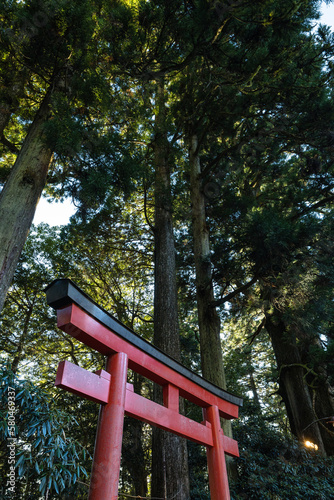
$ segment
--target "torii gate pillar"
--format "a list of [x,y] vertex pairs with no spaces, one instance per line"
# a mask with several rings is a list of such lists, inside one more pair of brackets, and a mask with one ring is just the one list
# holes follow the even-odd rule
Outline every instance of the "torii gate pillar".
[[101,405],[95,445],[92,472],[92,476],[89,493],[89,500],[114,499],[118,499],[118,487],[121,458],[122,441],[125,406],[126,388],[128,364],[128,356],[124,353],[117,353],[108,357],[106,370],[111,376],[108,399],[108,403]]

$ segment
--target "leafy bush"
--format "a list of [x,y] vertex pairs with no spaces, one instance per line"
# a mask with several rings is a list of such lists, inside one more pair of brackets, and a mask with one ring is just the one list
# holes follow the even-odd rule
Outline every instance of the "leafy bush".
[[[75,418],[65,411],[58,409],[51,396],[29,382],[25,380],[21,380],[9,370],[8,366],[1,366],[0,374],[0,461],[4,466],[0,468],[0,477],[3,488],[2,495],[6,492],[7,498],[20,499],[24,498],[29,500],[40,499],[42,495],[47,495],[48,500],[61,497],[61,491],[72,492],[72,499],[78,486],[77,481],[80,476],[87,476],[87,472],[81,464],[86,458],[87,450],[76,440],[69,436],[70,429],[77,425]],[[15,445],[15,471],[11,474],[15,481],[15,486],[11,488],[8,482],[14,449],[11,454],[8,444]],[[15,422],[15,426],[9,425]]]
[[240,457],[237,461],[237,478],[231,485],[231,496],[233,500],[247,499],[252,500],[296,500],[308,498],[315,500],[325,500],[334,499],[334,458],[325,458],[314,451],[309,451],[301,446],[295,439],[282,433],[277,429],[271,427],[265,420],[257,416],[245,422],[236,422],[234,429],[234,438],[239,441]]

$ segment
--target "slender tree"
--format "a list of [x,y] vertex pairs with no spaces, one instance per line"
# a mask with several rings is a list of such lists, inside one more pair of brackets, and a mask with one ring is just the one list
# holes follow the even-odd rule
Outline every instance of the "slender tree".
[[[164,82],[162,78],[157,81],[156,102],[154,154],[155,176],[155,217],[154,232],[155,251],[154,309],[154,341],[155,345],[180,362],[180,342],[179,333],[175,254],[172,211],[170,150],[167,136]],[[152,469],[152,496],[166,498],[176,497],[185,500],[190,499],[186,440],[160,429],[153,429]],[[162,395],[158,390],[157,399],[161,400]]]

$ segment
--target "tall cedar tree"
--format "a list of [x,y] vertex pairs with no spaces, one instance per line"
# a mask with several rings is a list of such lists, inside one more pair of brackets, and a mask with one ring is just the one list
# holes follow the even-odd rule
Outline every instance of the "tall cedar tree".
[[[180,343],[179,332],[175,253],[173,226],[171,190],[171,177],[170,155],[166,123],[165,93],[163,79],[159,79],[157,83],[156,102],[154,153],[155,177],[155,201],[154,250],[155,256],[154,271],[154,342],[156,346],[180,362]],[[182,500],[190,499],[189,488],[189,480],[186,441],[178,436],[154,427],[152,441],[152,497],[169,498],[176,497]],[[156,399],[162,404],[161,388],[156,387]]]
[[[224,55],[220,54],[218,41],[211,52],[206,55],[206,63],[198,77],[203,77],[207,71],[206,85],[196,84],[196,101],[189,107],[189,94],[185,93],[182,118],[192,133],[188,133],[189,139],[195,258],[197,277],[197,294],[200,327],[204,309],[207,317],[204,323],[206,327],[211,323],[216,338],[215,349],[220,349],[218,322],[214,318],[214,308],[243,293],[259,279],[258,269],[243,283],[232,278],[236,284],[233,291],[217,301],[213,301],[211,260],[204,211],[204,197],[211,198],[213,202],[225,203],[219,197],[220,185],[229,182],[228,171],[232,157],[239,168],[250,168],[251,163],[256,159],[251,144],[247,147],[250,137],[247,128],[252,116],[254,121],[263,114],[275,116],[281,108],[286,114],[278,135],[287,135],[289,126],[303,106],[308,106],[311,94],[313,102],[317,95],[317,105],[321,108],[327,107],[322,101],[320,88],[326,89],[327,78],[318,68],[332,52],[330,44],[326,50],[315,43],[311,35],[307,36],[304,31],[311,28],[307,17],[315,15],[314,2],[309,2],[304,8],[291,12],[285,4],[276,12],[262,11],[240,8],[240,16],[233,21],[233,39],[226,23],[220,34],[220,42],[224,42]],[[276,328],[267,314],[267,323],[277,355],[279,369],[285,367],[280,379],[283,398],[286,404],[292,429],[301,440],[308,434],[312,438],[312,428],[317,428],[313,439],[324,453],[317,413],[312,407],[312,398],[305,379],[305,365],[301,360],[301,354],[294,356],[293,340],[285,347],[286,327],[276,319]],[[307,147],[306,131],[292,137],[301,147]],[[198,157],[201,146],[206,150],[206,167],[201,171]],[[329,414],[333,411],[329,400],[330,388],[327,389],[327,404],[324,390],[322,394],[323,406]],[[329,429],[322,431],[327,437],[327,453],[333,451]],[[213,66],[212,61],[226,66],[226,73],[221,73],[221,66]],[[327,110],[327,127],[331,127],[331,113]],[[257,164],[259,172],[254,184],[259,190],[260,170]],[[273,145],[277,146],[277,133],[273,132]],[[289,39],[282,36],[284,28],[289,31]],[[314,67],[313,74],[300,68]],[[217,181],[211,183],[209,178],[216,174]],[[212,343],[207,355],[213,357]],[[305,395],[302,404],[298,406],[301,394]],[[304,381],[304,387],[298,386],[298,380]],[[210,374],[210,369],[203,367],[203,372]],[[220,276],[221,284],[229,282]],[[279,358],[285,352],[285,363]],[[261,144],[255,144],[256,149],[261,149]],[[245,149],[250,156],[245,160]],[[304,121],[303,128],[311,125]],[[205,274],[206,286],[202,286]],[[277,43],[281,45],[277,53]],[[243,134],[243,142],[238,138]],[[297,370],[300,377],[294,376]],[[264,133],[258,138],[263,140]]]
[[9,176],[3,175],[2,179],[5,184],[0,195],[0,312],[2,307],[20,255],[33,219],[37,203],[45,186],[48,172],[59,137],[47,132],[55,118],[57,101],[67,101],[66,110],[72,106],[80,94],[79,77],[89,67],[92,73],[94,63],[89,52],[95,27],[94,20],[94,2],[87,1],[74,3],[66,0],[59,2],[49,1],[42,3],[36,0],[27,3],[5,2],[1,12],[6,28],[1,39],[1,44],[4,55],[0,68],[1,86],[2,91],[0,95],[2,115],[0,137],[7,162],[2,169],[6,172],[10,170]]

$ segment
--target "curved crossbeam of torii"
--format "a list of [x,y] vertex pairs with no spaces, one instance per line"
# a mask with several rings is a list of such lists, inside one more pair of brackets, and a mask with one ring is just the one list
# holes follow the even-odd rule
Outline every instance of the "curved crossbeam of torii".
[[[101,408],[96,438],[89,495],[88,500],[116,500],[118,496],[118,487],[121,453],[124,415],[128,415],[206,446],[207,454],[211,500],[230,500],[225,454],[239,456],[237,442],[223,434],[220,423],[220,417],[229,419],[238,417],[238,409],[242,404],[242,399],[212,384],[185,367],[137,335],[101,308],[70,280],[60,279],[50,284],[46,290],[48,304],[57,310],[57,324],[59,328],[107,357],[106,370],[91,373],[67,361],[60,362],[55,385],[101,404]],[[163,406],[151,401],[134,392],[132,385],[127,383],[127,372],[128,368],[161,385],[163,389]],[[179,414],[179,395],[203,408],[204,421],[199,423]]]

